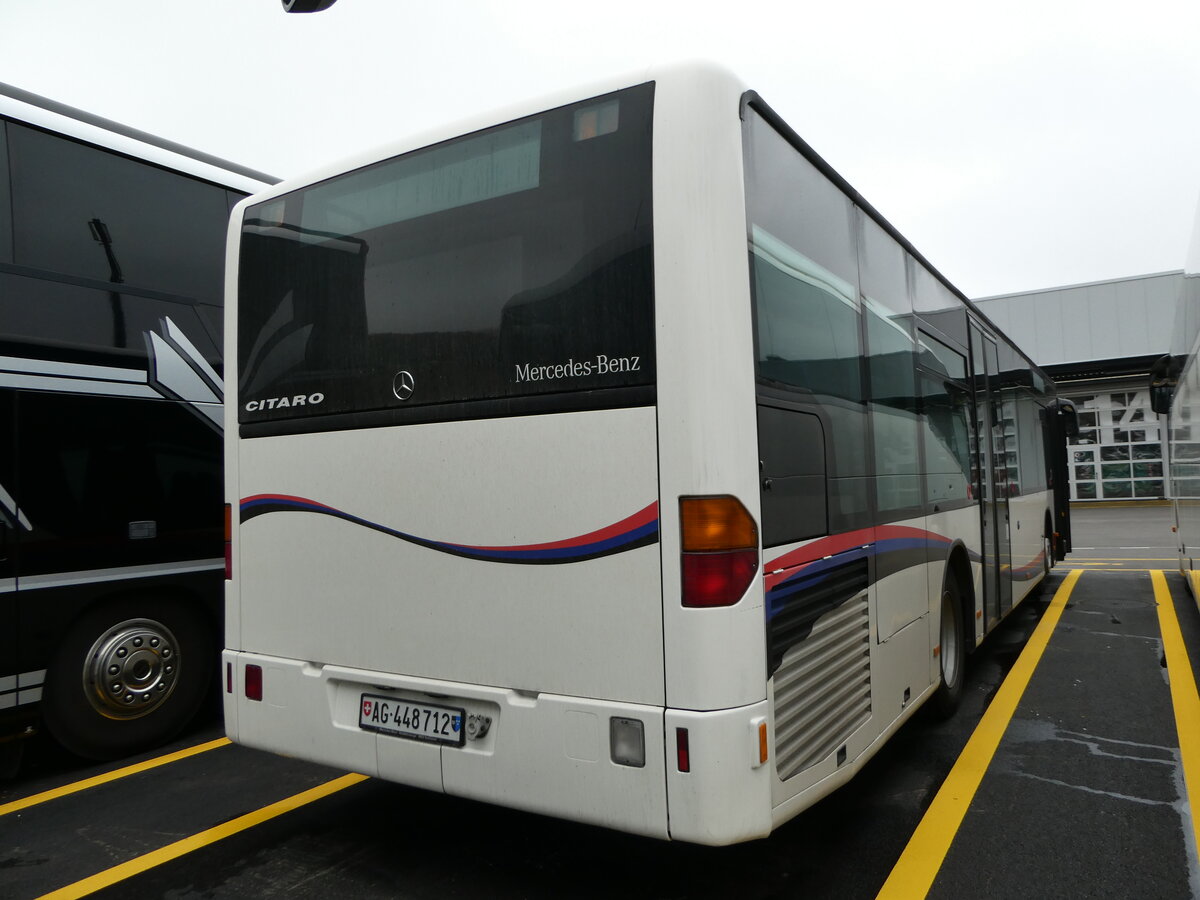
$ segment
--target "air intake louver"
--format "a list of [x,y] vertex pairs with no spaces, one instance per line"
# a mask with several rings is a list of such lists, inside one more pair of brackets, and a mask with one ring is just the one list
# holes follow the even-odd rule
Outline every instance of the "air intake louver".
[[846,739],[870,717],[871,695],[869,650],[870,631],[868,602],[865,582],[858,597],[837,606],[809,624],[812,632],[786,652],[774,677],[775,753],[777,773],[781,779],[786,779],[820,761],[845,743]]
[[768,679],[778,669],[786,653],[796,644],[807,639],[817,620],[866,589],[869,583],[867,558],[861,550],[855,550],[812,563],[802,568],[799,575],[789,578],[771,590],[768,595]]

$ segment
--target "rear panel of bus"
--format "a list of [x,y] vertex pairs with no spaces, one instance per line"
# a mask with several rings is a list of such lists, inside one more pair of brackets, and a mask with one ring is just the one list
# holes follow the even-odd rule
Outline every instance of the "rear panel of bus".
[[[238,313],[228,345],[238,353],[237,402],[230,406],[229,500],[235,507],[227,662],[240,684],[227,709],[230,733],[243,743],[311,758],[405,783],[665,836],[666,830],[662,742],[665,697],[656,406],[651,170],[653,84],[647,84],[435,144],[245,208],[236,229]],[[248,699],[241,683],[247,664],[261,668],[261,699]]]

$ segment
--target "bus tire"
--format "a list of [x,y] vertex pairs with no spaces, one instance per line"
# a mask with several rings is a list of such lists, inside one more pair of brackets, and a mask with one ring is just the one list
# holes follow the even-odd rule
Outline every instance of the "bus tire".
[[933,711],[938,718],[949,718],[957,709],[962,697],[965,680],[966,654],[965,624],[963,605],[957,580],[951,576],[947,581],[942,593],[939,621],[939,665],[941,685],[932,698]]
[[203,702],[210,685],[216,658],[212,629],[200,608],[179,598],[142,595],[106,603],[88,610],[70,627],[54,655],[46,679],[42,710],[47,729],[62,746],[79,756],[100,760],[111,760],[159,745],[176,736],[192,719]]

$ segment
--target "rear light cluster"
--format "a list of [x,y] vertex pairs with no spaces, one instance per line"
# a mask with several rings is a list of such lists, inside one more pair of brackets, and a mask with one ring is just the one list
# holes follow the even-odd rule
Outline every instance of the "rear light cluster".
[[246,698],[253,701],[263,701],[263,671],[261,666],[253,664],[246,664],[244,672],[244,689]]
[[738,499],[732,496],[682,497],[680,501],[682,576],[682,603],[684,607],[705,608],[729,606],[737,603],[751,583],[758,569],[758,532],[754,519]]
[[689,732],[687,728],[679,727],[676,732],[677,768],[680,773],[690,773],[690,743]]

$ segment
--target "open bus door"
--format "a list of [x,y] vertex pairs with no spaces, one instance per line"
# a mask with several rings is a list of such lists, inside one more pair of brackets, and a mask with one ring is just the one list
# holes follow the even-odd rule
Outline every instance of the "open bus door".
[[1046,463],[1054,498],[1054,519],[1053,552],[1055,561],[1062,561],[1071,550],[1070,489],[1068,462],[1068,440],[1077,436],[1079,431],[1076,408],[1072,401],[1062,398],[1056,398],[1048,404],[1045,411],[1046,439],[1045,443]]
[[976,484],[977,497],[980,504],[983,575],[983,599],[987,628],[991,628],[1012,606],[1011,581],[1007,575],[1011,565],[1011,550],[1009,530],[1008,484],[1006,461],[1006,434],[999,388],[998,354],[995,342],[972,323],[971,328],[975,412],[974,429]]

